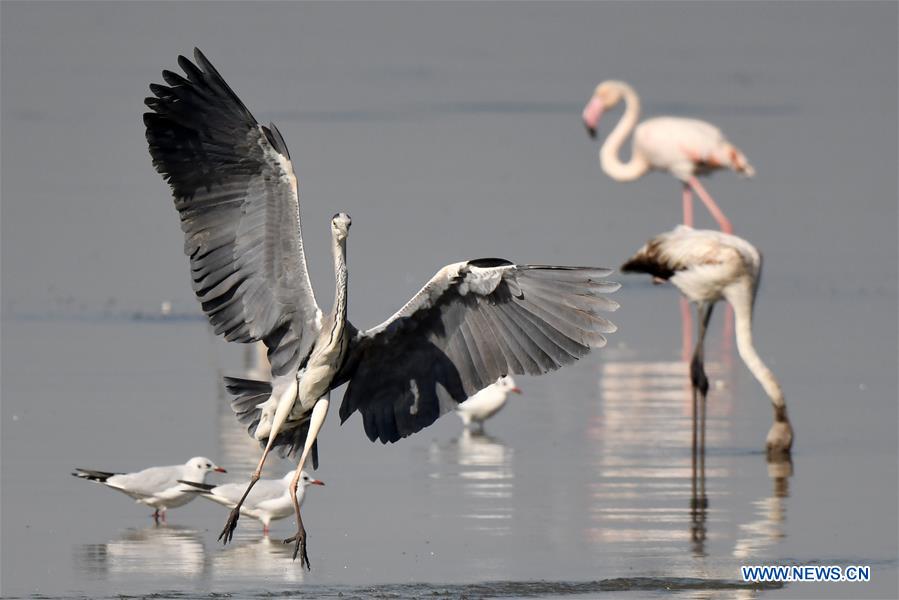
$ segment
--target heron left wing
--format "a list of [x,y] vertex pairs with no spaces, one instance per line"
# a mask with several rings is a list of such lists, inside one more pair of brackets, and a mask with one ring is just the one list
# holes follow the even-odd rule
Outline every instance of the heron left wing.
[[181,55],[177,61],[186,75],[163,71],[167,85],[150,84],[153,95],[144,101],[152,111],[144,114],[147,141],[154,165],[171,186],[185,236],[185,253],[190,257],[193,289],[215,331],[230,341],[246,342],[265,341],[274,376],[295,372],[307,355],[320,328],[321,317],[308,274],[301,232],[297,181],[286,144],[275,126],[262,127],[206,57],[195,48],[195,64]]
[[399,311],[379,326],[356,334],[351,344],[349,357],[335,384],[350,380],[339,412],[343,422],[358,409],[369,439],[391,443],[418,431],[505,374],[543,374],[568,364],[607,342],[604,335],[617,329],[598,312],[616,310],[619,305],[601,294],[615,291],[620,286],[602,279],[611,272],[601,268],[518,265],[503,259],[479,259],[445,266]]

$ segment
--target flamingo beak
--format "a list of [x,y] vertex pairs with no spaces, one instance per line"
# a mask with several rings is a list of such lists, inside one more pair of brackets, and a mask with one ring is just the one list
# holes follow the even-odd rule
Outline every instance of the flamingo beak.
[[225,469],[221,467],[217,467],[212,471],[222,473],[227,473],[226,469]]
[[310,485],[316,485],[323,486],[325,485],[323,481],[316,479],[311,481],[310,480]]
[[582,114],[582,118],[589,137],[592,139],[596,138],[598,124],[603,112],[603,104],[599,97],[594,96],[585,107]]
[[523,393],[521,389],[517,387],[514,387],[509,390],[517,394],[521,394]]

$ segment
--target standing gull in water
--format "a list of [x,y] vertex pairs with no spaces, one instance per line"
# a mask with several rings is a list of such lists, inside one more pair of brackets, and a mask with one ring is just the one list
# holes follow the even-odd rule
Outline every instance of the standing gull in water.
[[621,267],[622,272],[642,272],[663,280],[669,280],[690,300],[696,303],[699,321],[698,338],[693,355],[690,372],[694,395],[698,392],[704,405],[709,385],[704,368],[704,339],[714,304],[723,298],[734,308],[737,346],[741,358],[770,398],[774,411],[774,422],[768,433],[766,443],[769,455],[789,453],[793,440],[793,431],[789,420],[782,390],[777,380],[758,355],[753,345],[752,334],[753,309],[761,273],[762,257],[753,245],[740,237],[710,230],[697,230],[684,226],[678,226],[673,230],[653,238]]
[[185,237],[185,253],[189,256],[193,289],[215,331],[229,341],[248,343],[262,341],[268,348],[271,382],[228,378],[225,385],[235,397],[231,407],[265,448],[245,493],[231,513],[219,538],[227,543],[234,533],[243,500],[258,480],[268,453],[276,446],[301,455],[290,487],[297,521],[297,534],[288,540],[307,568],[306,534],[295,492],[308,457],[317,464],[316,439],[328,411],[331,390],[348,382],[339,413],[343,422],[358,410],[368,438],[391,443],[420,430],[499,377],[511,373],[543,374],[569,364],[607,342],[604,336],[616,328],[599,313],[616,309],[618,304],[602,295],[620,287],[603,279],[611,272],[604,268],[519,265],[504,259],[486,258],[453,263],[440,269],[411,300],[382,324],[360,331],[347,321],[347,239],[351,224],[350,216],[339,212],[330,221],[336,288],[333,310],[325,315],[316,302],[307,269],[302,238],[297,180],[285,141],[275,125],[261,126],[204,55],[195,49],[195,63],[182,56],[177,60],[185,75],[163,70],[165,85],[151,84],[144,121],[152,162],[171,187]]
[[457,406],[455,412],[462,420],[465,427],[470,428],[472,422],[477,423],[483,430],[483,422],[499,412],[507,402],[510,393],[522,394],[521,390],[516,385],[512,377],[507,375],[499,378],[495,383],[481,390]]
[[164,522],[167,509],[180,507],[194,499],[195,495],[185,491],[179,480],[204,483],[208,473],[213,472],[226,473],[225,469],[221,468],[205,457],[195,457],[182,465],[162,466],[152,467],[139,471],[125,474],[76,468],[72,475],[84,479],[101,483],[109,488],[117,490],[133,498],[138,502],[154,508],[153,516],[157,523],[161,518]]
[[[291,470],[282,479],[260,480],[246,498],[240,509],[241,513],[258,520],[263,524],[263,533],[267,535],[271,521],[285,518],[294,513],[293,501],[289,489],[295,473]],[[187,481],[183,481],[193,492],[233,510],[242,496],[245,486],[237,483],[230,483],[217,486]],[[323,486],[324,482],[312,478],[304,470],[301,475],[299,487],[296,492],[298,504],[302,505],[305,495],[305,488],[311,485]]]

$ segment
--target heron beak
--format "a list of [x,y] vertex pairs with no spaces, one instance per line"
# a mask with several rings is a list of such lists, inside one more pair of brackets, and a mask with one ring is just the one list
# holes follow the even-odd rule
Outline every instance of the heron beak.
[[311,481],[310,480],[310,485],[316,485],[322,486],[326,485],[320,480],[316,479]]
[[214,472],[225,473],[227,473],[226,469],[225,469],[221,467],[217,467],[214,469]]
[[517,394],[521,394],[523,393],[521,389],[517,387],[514,387],[509,390]]

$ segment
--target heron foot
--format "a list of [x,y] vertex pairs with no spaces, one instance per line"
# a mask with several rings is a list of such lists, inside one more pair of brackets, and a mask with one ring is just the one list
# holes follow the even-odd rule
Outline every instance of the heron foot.
[[223,544],[227,544],[232,540],[234,531],[235,531],[240,514],[239,508],[235,508],[231,512],[227,520],[224,528],[217,539],[223,542]]
[[311,572],[311,567],[307,552],[306,541],[306,534],[305,529],[301,527],[293,537],[284,540],[285,544],[295,543],[293,556],[293,560],[296,560],[298,555],[300,556],[302,566]]

